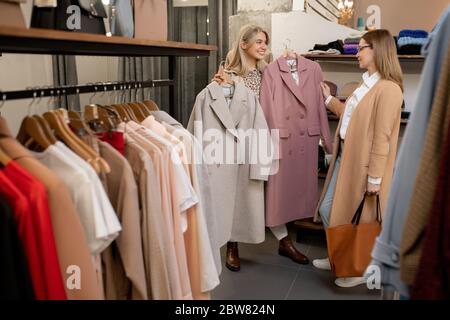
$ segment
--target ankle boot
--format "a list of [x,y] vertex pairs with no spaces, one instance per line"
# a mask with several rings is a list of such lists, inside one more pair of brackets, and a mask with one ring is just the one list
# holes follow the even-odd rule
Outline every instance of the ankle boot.
[[309,264],[309,259],[295,248],[294,244],[293,244],[291,239],[288,236],[281,240],[280,240],[278,253],[282,256],[288,257],[289,258],[293,261],[299,264]]
[[236,272],[240,270],[240,262],[238,250],[238,243],[236,242],[228,242],[227,245],[226,263],[226,267],[231,271]]

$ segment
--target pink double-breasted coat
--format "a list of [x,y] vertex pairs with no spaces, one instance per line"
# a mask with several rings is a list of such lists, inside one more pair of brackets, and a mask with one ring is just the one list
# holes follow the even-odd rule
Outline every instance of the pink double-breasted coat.
[[288,222],[313,216],[318,202],[318,154],[319,140],[322,135],[325,147],[328,153],[332,153],[332,143],[324,100],[320,88],[320,83],[323,79],[321,69],[318,64],[298,55],[297,60],[297,69],[299,77],[299,84],[297,85],[285,58],[281,57],[267,66],[263,74],[260,100],[269,128],[279,130],[279,169],[276,175],[270,176],[266,188],[266,226],[272,227],[284,224]]

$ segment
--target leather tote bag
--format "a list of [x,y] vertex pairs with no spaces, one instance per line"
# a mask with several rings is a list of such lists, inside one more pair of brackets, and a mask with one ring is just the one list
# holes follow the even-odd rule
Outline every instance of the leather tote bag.
[[328,252],[331,265],[333,271],[337,277],[361,277],[371,262],[371,254],[376,238],[380,234],[381,228],[381,209],[379,196],[377,196],[377,220],[372,223],[360,223],[361,217],[366,199],[365,196],[353,217],[351,224],[341,225],[326,229]]

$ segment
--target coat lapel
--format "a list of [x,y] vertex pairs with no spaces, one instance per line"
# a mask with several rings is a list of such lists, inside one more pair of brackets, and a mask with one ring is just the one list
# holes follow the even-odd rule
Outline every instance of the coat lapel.
[[297,67],[299,75],[300,83],[298,87],[292,77],[291,72],[288,65],[287,66],[286,58],[282,57],[277,60],[279,67],[282,79],[285,84],[294,95],[299,101],[301,103],[306,107],[305,100],[302,93],[303,88],[307,80],[306,75],[307,77],[307,68],[304,62],[300,56],[299,56],[297,60]]
[[242,118],[247,111],[247,90],[243,84],[241,83],[235,83],[235,90],[231,104],[230,109],[230,110],[234,125],[234,128],[237,128]]
[[212,82],[208,87],[212,98],[210,105],[214,112],[217,116],[225,128],[232,134],[237,137],[236,128],[234,124],[233,118],[228,106],[223,94],[222,88],[216,82]]

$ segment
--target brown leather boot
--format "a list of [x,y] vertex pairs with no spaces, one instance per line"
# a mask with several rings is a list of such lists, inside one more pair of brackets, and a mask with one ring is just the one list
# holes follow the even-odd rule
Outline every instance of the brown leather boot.
[[231,271],[236,272],[240,270],[240,262],[238,248],[238,243],[236,242],[228,242],[227,245],[226,263],[226,267]]
[[295,248],[294,244],[293,244],[291,239],[288,236],[280,240],[278,253],[282,256],[288,257],[289,258],[293,261],[299,264],[309,264],[309,259]]

